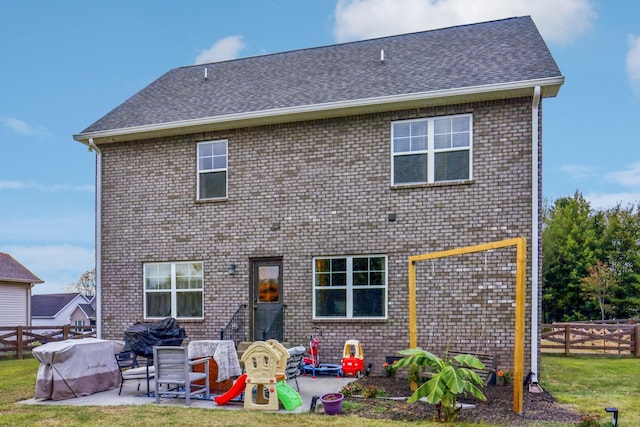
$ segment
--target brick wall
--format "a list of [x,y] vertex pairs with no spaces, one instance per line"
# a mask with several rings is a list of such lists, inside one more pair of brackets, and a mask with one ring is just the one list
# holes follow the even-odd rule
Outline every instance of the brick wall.
[[[106,338],[121,338],[126,327],[143,320],[143,262],[194,260],[204,262],[205,288],[204,321],[180,322],[191,339],[215,339],[238,306],[249,302],[249,259],[275,256],[283,258],[284,302],[287,306],[285,338],[290,343],[306,345],[314,325],[322,330],[320,354],[322,361],[339,364],[345,339],[358,339],[362,344],[367,364],[373,363],[373,373],[381,374],[384,357],[408,346],[408,300],[407,257],[413,255],[522,236],[528,240],[525,375],[529,368],[531,279],[531,99],[526,98],[402,111],[221,131],[100,146],[103,154],[103,247],[102,251],[103,333]],[[500,368],[512,367],[515,302],[515,249],[504,249],[423,263],[418,267],[418,346],[440,353],[448,346],[455,350],[498,353]],[[390,122],[394,120],[473,112],[473,181],[461,184],[390,188]],[[388,320],[378,321],[312,321],[312,257],[318,256],[385,253],[388,257]],[[228,139],[228,200],[215,202],[196,201],[196,143],[212,139]],[[227,265],[237,264],[236,275],[227,275]],[[396,213],[396,221],[388,221],[389,213]]]

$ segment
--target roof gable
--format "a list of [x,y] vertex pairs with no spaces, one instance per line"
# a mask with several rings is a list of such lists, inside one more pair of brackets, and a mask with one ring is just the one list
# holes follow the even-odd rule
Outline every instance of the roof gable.
[[545,43],[530,17],[521,17],[341,44],[178,68],[171,70],[74,137],[82,142],[92,136],[99,137],[119,130],[144,131],[150,127],[166,124],[170,127],[229,117],[267,116],[298,109],[323,109],[366,102],[380,103],[405,97],[435,96],[450,91],[460,92],[522,83],[529,87],[547,80],[552,89],[543,92],[543,96],[554,96],[563,80],[562,76]]
[[94,307],[90,304],[79,304],[78,307],[85,315],[88,318],[95,318],[96,316],[96,312]]
[[0,252],[0,281],[15,282],[34,284],[45,283],[25,267],[8,254]]
[[86,304],[87,300],[81,293],[62,293],[60,294],[40,294],[31,296],[31,303],[32,317],[55,317],[67,306],[77,300],[82,304]]

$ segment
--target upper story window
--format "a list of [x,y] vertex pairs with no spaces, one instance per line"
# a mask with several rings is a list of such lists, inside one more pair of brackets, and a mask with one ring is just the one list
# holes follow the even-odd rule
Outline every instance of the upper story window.
[[199,262],[178,262],[176,263],[148,263],[144,265],[144,318],[164,318],[168,317],[179,318],[203,318],[203,264]]
[[207,141],[198,143],[198,200],[227,198],[227,140],[217,140],[215,141]]
[[369,318],[386,318],[387,300],[387,256],[374,255],[376,256],[351,256],[314,258],[314,286],[314,318],[337,318],[346,319]]
[[472,114],[460,115],[399,121],[392,123],[392,184],[397,185],[431,183],[472,179]]

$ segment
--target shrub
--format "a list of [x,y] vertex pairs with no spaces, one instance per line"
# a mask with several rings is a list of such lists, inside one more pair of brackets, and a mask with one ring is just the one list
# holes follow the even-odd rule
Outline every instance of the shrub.
[[498,378],[502,385],[509,385],[511,382],[513,377],[513,373],[509,370],[504,371],[500,370],[497,373]]
[[393,361],[393,363],[389,364],[391,363],[385,362],[383,365],[384,371],[385,369],[386,376],[391,377],[393,377],[395,375],[396,369],[396,362],[398,361]]
[[340,392],[346,397],[352,396],[355,395],[363,395],[364,393],[364,388],[359,383],[355,382],[351,382],[343,387]]

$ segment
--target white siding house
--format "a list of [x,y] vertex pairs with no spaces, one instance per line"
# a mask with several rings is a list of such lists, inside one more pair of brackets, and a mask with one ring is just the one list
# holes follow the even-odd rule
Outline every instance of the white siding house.
[[89,325],[89,318],[79,308],[90,303],[90,299],[79,293],[63,293],[59,294],[48,294],[34,295],[31,297],[32,315],[32,326],[51,326],[74,325]]
[[31,290],[34,284],[45,283],[36,276],[25,267],[14,259],[11,255],[4,253],[0,253],[0,326],[30,326],[31,310],[30,304]]

